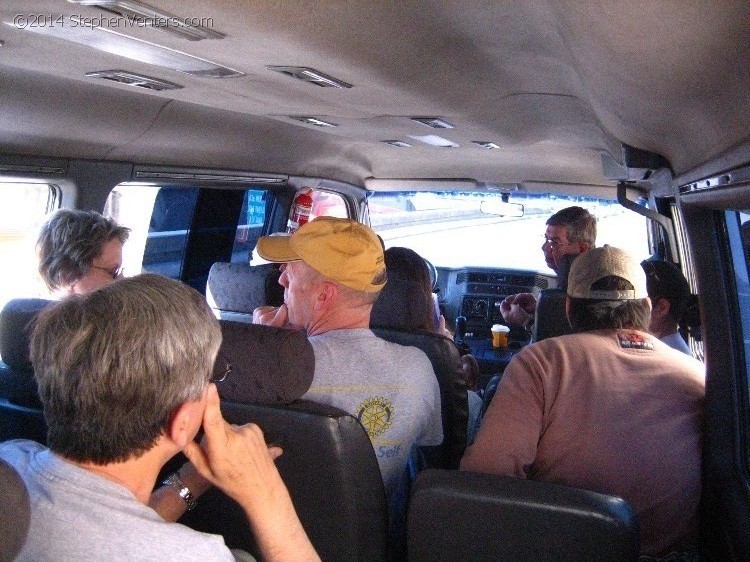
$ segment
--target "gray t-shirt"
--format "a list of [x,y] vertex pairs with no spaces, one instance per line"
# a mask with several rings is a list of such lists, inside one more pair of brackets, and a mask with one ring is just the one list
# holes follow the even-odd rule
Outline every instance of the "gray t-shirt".
[[31,508],[31,522],[26,542],[17,560],[24,561],[46,561],[116,560],[143,561],[165,560],[176,561],[221,561],[234,562],[235,558],[220,536],[201,533],[177,523],[166,522],[152,509],[138,501],[128,489],[109,480],[69,463],[38,443],[24,440],[15,440],[0,443],[0,456],[12,465],[22,477],[29,492]]
[[431,364],[425,353],[414,347],[404,346],[389,342],[377,337],[371,330],[362,328],[330,331],[309,338],[315,353],[315,370],[313,382],[303,399],[335,406],[350,413],[362,423],[371,439],[389,498],[403,475],[413,445],[439,445],[443,442],[440,390]]

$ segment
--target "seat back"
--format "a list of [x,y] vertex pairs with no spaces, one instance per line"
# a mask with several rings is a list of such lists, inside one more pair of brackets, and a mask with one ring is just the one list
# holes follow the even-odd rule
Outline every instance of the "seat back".
[[[281,445],[284,452],[276,463],[289,490],[296,510],[309,537],[324,561],[386,561],[388,554],[388,527],[385,491],[375,454],[366,431],[355,418],[336,408],[303,401],[284,407],[253,405],[222,401],[222,410],[229,423],[243,424],[250,421],[259,425],[264,432],[268,443]],[[183,516],[181,522],[201,531],[222,534],[229,548],[241,548],[257,556],[258,552],[244,514],[236,503],[217,490],[212,490],[199,499],[197,508]]]
[[436,448],[425,448],[427,465],[431,467],[448,468],[457,468],[466,446],[468,418],[468,408],[467,387],[463,374],[463,369],[460,354],[454,342],[445,336],[425,331],[405,331],[393,329],[373,328],[372,330],[378,337],[398,344],[417,347],[427,355],[431,363],[440,387],[444,442]]
[[567,296],[565,291],[561,289],[556,288],[541,290],[538,297],[535,316],[535,322],[532,337],[532,342],[536,342],[544,339],[568,334],[572,333],[572,328],[568,321],[565,305]]
[[38,313],[54,301],[42,299],[13,299],[7,303],[0,313],[0,352],[2,359],[0,366],[0,396],[15,404],[41,410],[41,404],[38,397],[37,387],[30,358],[30,336],[33,329],[33,323]]
[[309,389],[313,379],[315,362],[313,349],[303,331],[252,324],[230,320],[220,320],[223,338],[219,353],[228,359],[232,365],[232,372],[225,380],[217,385],[221,399],[245,403],[280,405],[290,403],[299,398]]
[[639,530],[636,516],[627,502],[620,498],[563,486],[508,477],[459,471],[426,470],[419,475],[412,493],[408,516],[408,562],[471,560],[476,562],[506,560],[517,562],[562,561],[636,561],[639,554]]
[[235,263],[215,262],[209,271],[206,292],[208,303],[218,313],[220,318],[249,321],[248,317],[257,306],[272,305],[277,306],[283,303],[283,288],[278,284],[279,272],[278,264],[265,264],[253,266],[246,263]]

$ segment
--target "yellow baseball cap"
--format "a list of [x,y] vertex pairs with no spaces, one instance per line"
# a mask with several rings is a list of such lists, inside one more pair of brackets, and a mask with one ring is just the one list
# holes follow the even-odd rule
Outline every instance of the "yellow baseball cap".
[[[324,276],[345,286],[360,291],[379,292],[385,284],[385,268],[383,248],[379,238],[372,229],[353,220],[323,216],[316,218],[302,226],[292,234],[265,236],[258,239],[257,250],[258,254],[267,261],[281,263],[301,260]],[[382,280],[379,284],[374,284],[373,280]]]

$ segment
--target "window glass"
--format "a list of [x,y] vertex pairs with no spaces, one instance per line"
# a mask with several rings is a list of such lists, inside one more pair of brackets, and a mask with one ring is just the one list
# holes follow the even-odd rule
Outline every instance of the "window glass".
[[7,269],[0,282],[0,310],[9,299],[17,298],[34,297],[50,298],[49,292],[38,274],[35,246],[40,228],[49,214],[59,207],[59,189],[48,184],[28,183],[0,183],[0,261]]
[[245,195],[232,251],[231,263],[248,263],[256,243],[261,234],[265,219],[266,209],[266,201],[267,191],[257,190],[248,190]]
[[546,265],[541,248],[548,218],[554,213],[565,207],[576,205],[586,208],[597,218],[597,245],[609,244],[627,250],[639,261],[649,256],[647,218],[628,210],[615,201],[585,197],[568,197],[555,194],[512,194],[507,202],[523,204],[523,216],[511,216],[504,208],[502,195],[483,192],[376,192],[369,195],[368,204],[371,225],[383,239],[386,247],[399,246],[409,247],[439,267],[486,267],[530,270],[548,274],[552,272]]
[[199,190],[198,188],[183,188],[133,184],[124,184],[117,187],[111,192],[104,209],[104,215],[112,218],[122,225],[131,229],[130,237],[123,249],[123,264],[125,276],[131,276],[143,272],[151,272],[179,279],[184,258],[188,235]]
[[729,236],[738,301],[742,324],[742,329],[747,377],[750,386],[750,209],[741,211],[730,211],[726,212],[727,228]]
[[[130,237],[123,250],[123,261],[126,277],[142,272],[153,272],[180,280],[185,262],[189,236],[201,190],[197,188],[132,184],[122,184],[112,191],[105,207],[105,215],[114,218],[118,223],[131,228]],[[231,255],[231,262],[247,262],[262,230],[265,218],[268,192],[263,190],[247,190],[244,195],[238,223],[226,226],[236,230]],[[206,189],[203,199],[205,208],[206,196],[219,192]],[[229,261],[228,253],[213,261]],[[201,256],[210,260],[212,256]]]

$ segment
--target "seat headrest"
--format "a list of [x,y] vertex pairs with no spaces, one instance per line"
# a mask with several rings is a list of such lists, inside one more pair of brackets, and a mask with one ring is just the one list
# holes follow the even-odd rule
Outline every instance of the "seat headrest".
[[242,403],[276,405],[288,404],[301,397],[309,388],[312,383],[315,365],[314,352],[305,334],[301,331],[246,323],[228,320],[220,320],[223,338],[219,353],[228,359],[232,365],[232,371],[226,380],[217,385],[221,398]]
[[33,327],[33,322],[40,311],[54,301],[44,299],[31,298],[27,299],[14,299],[8,302],[0,313],[0,354],[4,363],[13,369],[26,370],[33,370],[29,355],[30,338]]
[[278,306],[283,300],[283,288],[277,283],[279,272],[277,264],[265,264],[252,266],[246,263],[235,263],[215,262],[209,272],[207,287],[207,299],[212,308],[222,311],[245,313],[251,313],[257,307],[269,304]]
[[415,282],[410,280],[397,278],[389,278],[374,304],[371,312],[370,321],[370,327],[406,330],[427,330],[434,329],[435,323],[435,313],[433,301],[426,296],[423,289]]

